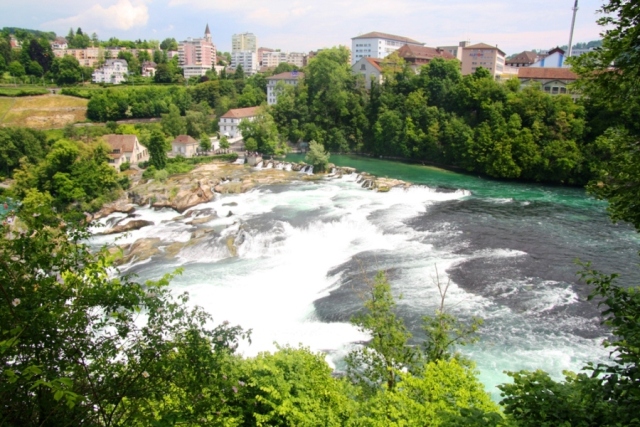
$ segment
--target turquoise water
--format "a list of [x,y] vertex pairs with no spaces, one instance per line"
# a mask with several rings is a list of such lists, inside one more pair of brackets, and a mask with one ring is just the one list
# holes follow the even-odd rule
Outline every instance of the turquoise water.
[[[496,180],[463,173],[458,173],[434,167],[349,155],[331,155],[330,162],[338,166],[353,167],[360,171],[367,172],[377,176],[399,179],[410,183],[456,189],[465,189],[471,191],[474,196],[493,198],[509,198],[519,201],[544,201],[569,205],[573,206],[590,207],[601,210],[606,204],[586,195],[585,189],[580,188],[544,185],[533,183],[525,183]],[[287,160],[294,162],[300,162],[304,161],[305,154],[287,154]]]

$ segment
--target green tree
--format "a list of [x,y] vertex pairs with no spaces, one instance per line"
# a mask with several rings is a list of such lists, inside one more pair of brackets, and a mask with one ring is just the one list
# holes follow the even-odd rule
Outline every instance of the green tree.
[[366,311],[353,317],[351,321],[361,331],[369,334],[372,338],[368,345],[351,352],[346,356],[347,372],[348,376],[367,393],[373,393],[381,387],[393,391],[398,381],[397,372],[403,368],[412,367],[416,360],[416,353],[408,344],[411,336],[402,319],[398,318],[394,311],[396,305],[391,293],[390,286],[384,272],[378,272],[373,282],[367,285],[367,298],[364,303]]
[[78,83],[82,79],[81,68],[77,59],[69,55],[65,55],[63,58],[54,58],[51,68],[51,74],[57,85],[69,85]]
[[9,63],[8,67],[8,71],[12,76],[17,77],[21,77],[25,75],[26,73],[24,66],[18,61],[13,61]]
[[166,38],[160,43],[160,47],[162,50],[177,51],[178,49],[178,44],[175,38]]
[[[239,129],[245,140],[245,145],[249,151],[258,151],[267,154],[279,154],[285,151],[285,147],[281,143],[277,127],[270,113],[264,108],[258,109],[258,111],[253,121],[246,120],[242,120],[239,126]],[[249,140],[253,140],[251,144],[255,143],[255,148],[249,149],[247,143]]]
[[325,171],[329,162],[329,153],[324,151],[324,147],[316,142],[312,140],[309,144],[309,150],[305,157],[305,161],[311,164],[313,168],[314,173],[323,172]]
[[175,137],[179,135],[185,134],[186,130],[186,125],[185,120],[180,114],[180,109],[175,105],[170,105],[168,114],[162,114],[161,124],[163,129],[166,134]]
[[161,132],[157,130],[153,130],[147,145],[149,152],[150,158],[149,163],[157,169],[161,170],[165,168],[167,159],[167,155],[166,142],[164,136]]

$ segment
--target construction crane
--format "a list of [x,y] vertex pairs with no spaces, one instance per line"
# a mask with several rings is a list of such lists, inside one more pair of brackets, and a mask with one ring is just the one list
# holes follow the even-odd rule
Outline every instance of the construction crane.
[[578,9],[578,0],[575,0],[575,3],[573,9],[573,15],[571,27],[569,43],[568,48],[568,52],[567,57],[571,57],[572,53],[572,46],[574,30],[576,17]]

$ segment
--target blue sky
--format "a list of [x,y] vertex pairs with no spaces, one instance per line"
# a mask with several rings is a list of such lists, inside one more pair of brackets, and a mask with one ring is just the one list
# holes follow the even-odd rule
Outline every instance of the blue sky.
[[[113,36],[123,39],[163,39],[170,36],[179,40],[202,36],[206,23],[210,26],[214,42],[220,51],[230,51],[232,33],[253,32],[258,38],[259,46],[302,52],[343,44],[350,47],[352,37],[372,31],[377,31],[405,36],[424,42],[427,46],[452,45],[464,40],[496,45],[509,54],[535,48],[548,48],[568,43],[574,0],[540,0],[536,1],[506,0],[450,0],[444,1],[422,0],[268,0],[0,0],[0,27],[9,26],[54,31],[60,35],[66,35],[70,27],[81,27],[84,32],[97,33],[101,40]],[[582,0],[579,5],[574,42],[597,40],[602,29],[595,24],[603,0]]]

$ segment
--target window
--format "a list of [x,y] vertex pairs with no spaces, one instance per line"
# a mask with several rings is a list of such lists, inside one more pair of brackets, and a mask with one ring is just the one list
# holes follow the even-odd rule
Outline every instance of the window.
[[550,87],[546,86],[547,87],[544,87],[545,92],[550,92]]
[[565,87],[561,87],[560,89],[560,93],[566,94],[567,92],[567,91]]
[[365,64],[361,64],[361,70],[366,70],[366,65]]
[[559,92],[559,88],[555,86],[552,89],[552,94],[558,94]]

